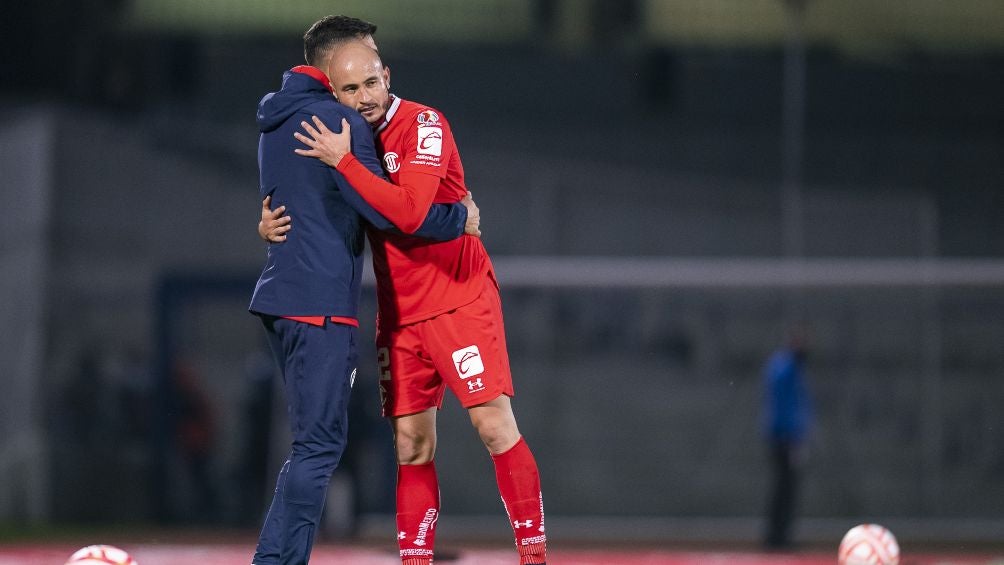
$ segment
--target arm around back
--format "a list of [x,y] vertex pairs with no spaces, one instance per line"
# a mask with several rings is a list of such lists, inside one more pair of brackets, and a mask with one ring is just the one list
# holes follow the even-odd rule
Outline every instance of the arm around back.
[[[375,228],[385,231],[397,231],[436,241],[445,241],[454,239],[463,234],[468,215],[467,208],[460,203],[432,205],[419,225],[402,227],[397,225],[374,209],[341,173],[332,167],[331,171],[341,192],[348,203]],[[357,113],[345,107],[334,107],[331,112],[317,113],[323,124],[331,124],[330,130],[338,134],[341,130],[341,121],[343,117],[347,120],[353,133],[351,137],[351,150],[356,160],[375,176],[384,179],[384,173],[377,153],[369,124]]]

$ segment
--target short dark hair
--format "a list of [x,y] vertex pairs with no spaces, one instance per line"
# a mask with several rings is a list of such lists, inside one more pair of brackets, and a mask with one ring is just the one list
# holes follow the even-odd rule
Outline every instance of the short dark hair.
[[367,37],[376,34],[377,26],[367,21],[352,17],[341,15],[329,15],[314,23],[307,31],[304,36],[304,56],[308,65],[316,65],[333,46],[351,40]]

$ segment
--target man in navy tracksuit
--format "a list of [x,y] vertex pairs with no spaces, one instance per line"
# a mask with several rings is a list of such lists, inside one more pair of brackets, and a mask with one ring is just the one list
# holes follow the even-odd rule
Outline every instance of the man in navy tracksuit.
[[[324,69],[334,45],[349,38],[330,17],[315,23],[303,38],[307,65],[285,72],[281,90],[265,96],[260,103],[257,118],[261,134],[259,149],[260,193],[277,206],[284,206],[296,214],[297,226],[282,243],[269,244],[267,262],[257,284],[249,309],[262,318],[270,346],[283,374],[293,441],[290,453],[278,476],[274,497],[262,530],[253,561],[255,565],[306,565],[322,510],[328,482],[346,446],[347,407],[356,365],[357,310],[363,265],[364,221],[380,229],[396,229],[357,194],[339,172],[316,159],[295,155],[294,148],[306,148],[292,137],[302,121],[318,116],[327,124],[340,124],[343,117],[358,131],[366,131],[368,125],[358,113],[334,101]],[[462,235],[469,215],[464,204],[435,205],[415,235],[442,242]],[[371,136],[352,136],[353,154],[375,174],[383,175]]]

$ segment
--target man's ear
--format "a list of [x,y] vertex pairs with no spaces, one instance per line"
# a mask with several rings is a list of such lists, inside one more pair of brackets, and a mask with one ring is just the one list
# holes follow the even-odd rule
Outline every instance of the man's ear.
[[332,93],[337,97],[337,96],[334,92],[334,85],[332,79],[332,64],[335,52],[335,49],[329,49],[324,55],[320,63],[320,69],[324,74],[328,80],[329,87],[332,89]]
[[383,71],[384,75],[384,78],[387,89],[390,90],[390,68],[385,66]]

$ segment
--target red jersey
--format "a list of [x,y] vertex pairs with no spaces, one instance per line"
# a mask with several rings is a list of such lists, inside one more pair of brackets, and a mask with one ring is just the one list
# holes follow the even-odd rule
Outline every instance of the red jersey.
[[[404,232],[411,233],[421,225],[433,203],[452,203],[460,201],[467,193],[461,160],[450,126],[441,113],[427,106],[394,97],[383,123],[377,129],[377,149],[391,183],[375,176],[350,154],[342,158],[337,168],[365,199],[379,212]],[[428,319],[472,302],[479,296],[492,265],[480,238],[468,234],[447,242],[434,242],[416,237],[371,229],[368,233],[373,250],[373,262],[377,283],[380,325],[385,328],[405,325]]]

